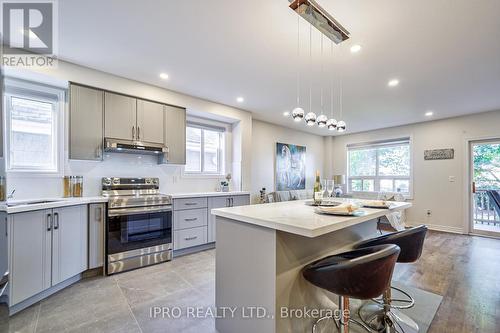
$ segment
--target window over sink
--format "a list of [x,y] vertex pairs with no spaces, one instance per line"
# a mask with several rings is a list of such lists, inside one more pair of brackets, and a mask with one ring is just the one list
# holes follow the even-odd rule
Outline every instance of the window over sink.
[[59,174],[61,167],[62,140],[63,134],[62,128],[64,104],[64,90],[39,84],[13,79],[6,79],[4,102],[6,113],[6,149],[7,171],[13,173],[24,173],[28,172],[35,173]]
[[210,175],[220,175],[224,174],[225,156],[224,146],[225,138],[225,128],[214,127],[188,122],[186,130],[186,164],[184,172],[187,174]]
[[410,195],[412,189],[411,150],[409,137],[400,139],[381,141],[363,144],[351,144],[347,146],[348,176],[348,192],[398,192],[408,196]]

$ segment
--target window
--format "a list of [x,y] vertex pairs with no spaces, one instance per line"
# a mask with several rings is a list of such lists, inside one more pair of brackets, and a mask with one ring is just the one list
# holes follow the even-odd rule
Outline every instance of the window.
[[354,145],[348,145],[348,187],[350,192],[400,192],[404,194],[410,194],[411,186],[411,161],[410,142],[409,138],[379,142],[370,144]]
[[192,174],[213,174],[220,175],[224,173],[224,128],[209,127],[193,124],[188,124],[186,131],[186,161],[185,172]]
[[59,173],[61,141],[58,139],[60,131],[59,127],[61,120],[62,110],[60,102],[65,94],[62,90],[51,88],[41,85],[37,85],[18,80],[8,80],[6,84],[5,103],[6,108],[7,148],[7,167],[9,172]]

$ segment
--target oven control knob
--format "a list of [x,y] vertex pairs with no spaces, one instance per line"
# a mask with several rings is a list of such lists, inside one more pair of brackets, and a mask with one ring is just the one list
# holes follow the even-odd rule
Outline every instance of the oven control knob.
[[113,178],[113,184],[115,185],[119,185],[120,183],[120,179],[118,178]]
[[111,178],[105,178],[103,181],[104,185],[108,186],[111,185]]
[[156,179],[153,179],[153,182],[155,185],[158,184],[158,179],[154,178]]
[[150,178],[146,178],[145,182],[146,180],[146,184],[151,184],[151,179]]

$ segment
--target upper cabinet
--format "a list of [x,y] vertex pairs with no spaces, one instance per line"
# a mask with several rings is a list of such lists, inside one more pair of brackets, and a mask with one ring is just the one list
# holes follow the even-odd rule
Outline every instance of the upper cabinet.
[[71,83],[70,89],[70,148],[70,159],[93,160],[102,160],[103,154],[104,138],[132,141],[140,141],[144,143],[163,144],[167,146],[169,150],[167,159],[160,159],[164,163],[184,165],[186,161],[186,112],[185,108],[170,106],[155,102]]
[[104,91],[82,86],[71,84],[70,89],[70,129],[69,134],[70,146],[69,153],[70,159],[93,160],[101,160],[103,155],[103,137],[104,97]]
[[165,106],[165,145],[169,148],[168,159],[168,164],[179,164],[183,165],[186,164],[186,109],[169,106]]
[[163,104],[137,99],[137,140],[145,142],[158,143],[164,143],[164,110],[165,106]]
[[137,99],[127,96],[109,92],[105,92],[105,137],[110,138],[126,140],[136,140],[137,134],[136,120],[137,110]]

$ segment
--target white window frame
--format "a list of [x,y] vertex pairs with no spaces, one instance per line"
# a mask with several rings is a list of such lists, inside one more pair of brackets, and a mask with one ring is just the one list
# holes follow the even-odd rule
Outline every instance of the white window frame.
[[[187,120],[186,128],[190,127],[193,128],[198,128],[202,130],[201,141],[200,143],[201,147],[201,154],[200,159],[201,171],[187,171],[184,167],[183,175],[187,177],[197,177],[216,178],[220,178],[221,176],[225,176],[226,165],[226,136],[227,132],[225,127],[202,123],[195,120]],[[204,137],[203,130],[215,131],[220,133],[219,139],[220,141],[218,155],[218,162],[219,170],[214,172],[204,171]],[[187,151],[186,153],[186,159],[187,157]]]
[[[389,179],[393,181],[393,188],[395,191],[395,180],[409,180],[409,188],[407,193],[402,192],[403,196],[408,199],[413,198],[413,157],[412,138],[411,137],[397,138],[366,143],[352,144],[348,144],[346,147],[346,158],[347,164],[346,168],[347,172],[347,189],[348,193],[366,195],[375,194],[380,192],[380,180]],[[350,175],[350,152],[356,150],[361,150],[383,148],[394,147],[403,145],[404,144],[408,144],[409,148],[409,160],[410,172],[409,176],[382,176],[378,175],[379,171],[379,155],[377,150],[375,162],[375,175],[367,176],[354,176]],[[352,190],[351,180],[374,180],[374,191],[356,191]]]
[[[5,138],[5,159],[7,175],[11,177],[40,176],[46,177],[47,176],[59,177],[63,175],[64,159],[64,117],[66,101],[66,90],[39,83],[13,78],[6,78],[5,82],[4,99],[3,99],[5,114],[4,120]],[[46,102],[54,104],[54,124],[53,134],[54,162],[55,168],[50,170],[36,167],[21,167],[11,168],[10,161],[10,147],[12,139],[12,134],[10,126],[11,122],[11,110],[10,99],[12,96]]]

